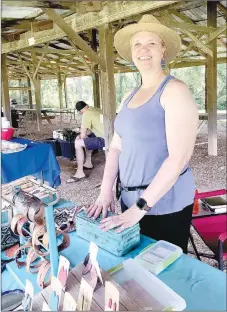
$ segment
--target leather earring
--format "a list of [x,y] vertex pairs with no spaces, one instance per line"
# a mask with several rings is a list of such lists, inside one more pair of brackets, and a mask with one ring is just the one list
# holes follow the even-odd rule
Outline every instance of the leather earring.
[[166,63],[164,57],[163,57],[161,61],[161,66],[164,71],[166,67]]
[[133,61],[130,63],[130,67],[132,70],[136,69],[136,67]]

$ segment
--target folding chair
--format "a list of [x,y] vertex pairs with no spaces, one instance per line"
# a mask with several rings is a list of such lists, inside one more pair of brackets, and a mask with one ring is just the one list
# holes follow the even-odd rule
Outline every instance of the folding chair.
[[[191,243],[195,253],[198,259],[201,260],[200,256],[204,257],[214,259],[218,261],[218,266],[220,270],[225,270],[224,262],[227,258],[227,214],[219,214],[221,215],[215,214],[217,215],[210,215],[198,218],[194,218],[192,221],[192,225],[198,234],[206,245],[213,253],[213,255],[207,253],[199,252],[196,247],[193,237],[191,233],[189,239]],[[216,190],[215,192],[203,193],[198,193],[198,198],[202,198],[214,196],[218,195]]]

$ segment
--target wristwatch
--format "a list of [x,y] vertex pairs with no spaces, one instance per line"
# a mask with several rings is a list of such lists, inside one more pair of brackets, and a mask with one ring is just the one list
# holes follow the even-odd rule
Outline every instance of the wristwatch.
[[146,200],[143,198],[139,198],[137,202],[136,201],[136,206],[141,210],[150,211],[151,207],[148,207]]

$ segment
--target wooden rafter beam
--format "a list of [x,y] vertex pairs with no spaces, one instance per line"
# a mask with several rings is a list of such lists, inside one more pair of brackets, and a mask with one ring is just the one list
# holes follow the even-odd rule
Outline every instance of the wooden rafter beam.
[[176,9],[172,9],[168,10],[169,15],[170,14],[173,14],[179,18],[183,21],[187,23],[194,23],[190,18],[182,13],[178,12]]
[[[171,9],[167,12],[174,15],[181,19],[183,21],[187,23],[192,23],[190,24],[196,25],[195,22],[188,17],[174,9]],[[215,28],[208,26],[210,27],[206,26],[204,27],[207,27],[212,30],[212,29],[214,30],[213,33],[217,33],[215,34],[219,35],[223,32],[220,32],[220,29],[221,27],[215,30]],[[218,43],[223,46],[225,46],[225,45],[222,41],[222,40],[217,38]],[[193,48],[193,45],[191,45],[190,48]],[[200,49],[200,53],[202,52]],[[212,35],[211,33],[210,36]]]
[[103,62],[99,57],[97,53],[93,51],[91,47],[75,32],[69,24],[52,9],[42,9],[44,13],[46,13],[50,19],[54,21],[65,33],[72,42],[75,47],[75,45],[85,52],[89,59],[95,63],[96,63],[100,64],[101,68],[105,69],[105,66]]
[[[106,23],[110,23],[118,20],[124,18],[149,11],[154,11],[160,8],[165,7],[169,5],[175,3],[175,4],[179,1],[113,1],[109,1],[101,11],[94,14],[93,13],[89,13],[78,16],[78,14],[73,14],[68,17],[64,18],[64,21],[70,25],[75,32],[81,32],[88,29],[96,28]],[[34,33],[34,43],[32,43],[33,46],[47,42],[65,37],[65,32],[60,29],[57,25],[53,25],[53,29]],[[28,39],[23,39],[16,41],[2,44],[2,54],[14,51],[18,51],[27,47],[29,47]]]
[[[45,55],[45,52],[43,52],[39,60],[37,65],[36,66],[35,70],[33,74],[33,80],[35,80],[37,74],[42,61]],[[47,47],[46,45],[45,48]]]
[[[195,51],[196,53],[200,54],[205,57],[206,57],[206,53],[205,53],[197,48],[198,47],[192,46],[190,48],[191,51]],[[186,49],[190,46],[191,43],[187,41],[183,38],[180,40],[182,40],[182,44],[186,46]],[[185,51],[187,50],[183,50],[182,50],[179,56],[180,57],[186,53]]]
[[210,33],[216,30],[215,28],[193,24],[183,22],[179,22],[172,20],[164,18],[162,19],[158,19],[164,24],[167,26],[170,26],[178,29],[187,30],[196,30],[197,32]]
[[92,69],[91,68],[85,59],[79,52],[77,46],[73,43],[75,42],[71,41],[71,44],[74,48],[76,53],[78,50],[78,55],[79,59],[85,66],[90,74],[93,75]]
[[[54,64],[53,62],[55,61],[48,61],[50,62],[45,61],[41,62],[40,66],[44,66],[46,65],[53,66],[53,64],[59,65],[62,66],[68,66],[68,63],[61,62],[57,62],[57,60]],[[18,62],[19,61],[15,61],[7,60],[7,63],[10,64],[14,65],[18,65]],[[31,66],[33,64],[32,61],[24,61],[23,59],[23,63],[29,66]],[[75,64],[70,64],[70,67],[75,68],[80,64],[78,63],[79,64],[73,63]],[[19,62],[20,65],[22,63],[20,62]]]
[[220,10],[221,11],[226,15],[227,15],[227,9],[224,5],[219,2],[217,2],[217,6]]
[[15,29],[31,31],[36,32],[53,28],[53,21],[46,20],[42,21],[23,20],[19,20],[19,24],[17,19],[10,21],[4,21],[4,19],[3,18],[2,25],[3,23],[2,28],[11,29],[15,30]]
[[[73,50],[65,50],[50,48],[38,48],[32,47],[34,48],[26,48],[25,52],[26,51],[30,51],[29,52],[33,51],[37,53],[55,54],[69,55],[74,54],[74,55],[80,53],[78,50],[78,52],[74,52],[76,51],[72,49]],[[81,54],[83,54],[82,52]]]
[[192,33],[185,29],[182,29],[183,32],[189,37],[193,40],[197,47],[203,51],[205,53],[211,55],[209,56],[213,56],[213,52],[202,42],[194,35]]
[[[64,72],[63,80],[64,82],[66,78],[69,71],[69,66],[71,62],[71,60],[69,60],[69,61],[66,68]],[[73,57],[72,58],[73,60]]]
[[9,87],[9,90],[15,90],[26,91],[31,90],[31,87]]
[[[186,50],[181,51],[179,55],[175,60],[176,63],[179,57],[180,57],[190,50],[196,51],[195,52],[200,54],[205,57],[206,57],[206,53],[205,53],[201,50],[198,49],[198,47],[194,47],[192,43],[187,42],[181,35],[182,43],[187,47]],[[176,11],[175,15],[177,15],[178,12],[176,10],[170,10],[170,12],[166,13],[168,12],[164,12],[165,19],[170,22],[174,21],[173,20],[173,17],[168,13],[173,12],[175,12]],[[182,14],[179,14],[179,18],[180,16],[183,21],[187,21],[188,22],[186,23],[191,23],[193,27],[194,26],[193,22],[187,17]],[[186,24],[188,25],[190,24]]]
[[29,0],[25,0],[21,1],[17,0],[4,0],[3,3],[3,4],[7,6],[18,7],[28,7],[45,8],[49,8],[51,4],[52,9],[53,8],[58,9],[70,9],[75,10],[76,8],[77,7],[75,2],[73,1],[64,1],[66,0],[60,1],[47,1]]
[[211,33],[205,43],[206,44],[210,42],[214,39],[218,37],[219,35],[225,31],[226,31],[227,27],[226,22],[224,25],[218,28],[217,29],[215,32]]
[[22,59],[20,55],[18,53],[18,57],[20,61],[20,63],[24,70],[27,75],[32,82],[34,82],[33,79],[32,75],[27,68],[25,64],[26,64]]

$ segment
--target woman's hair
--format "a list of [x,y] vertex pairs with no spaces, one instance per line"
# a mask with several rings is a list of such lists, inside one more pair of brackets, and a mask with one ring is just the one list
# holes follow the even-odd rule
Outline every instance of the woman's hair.
[[[158,36],[161,40],[161,43],[163,47],[166,47],[164,40],[158,35]],[[133,35],[130,39],[130,45],[131,47],[131,42]]]

